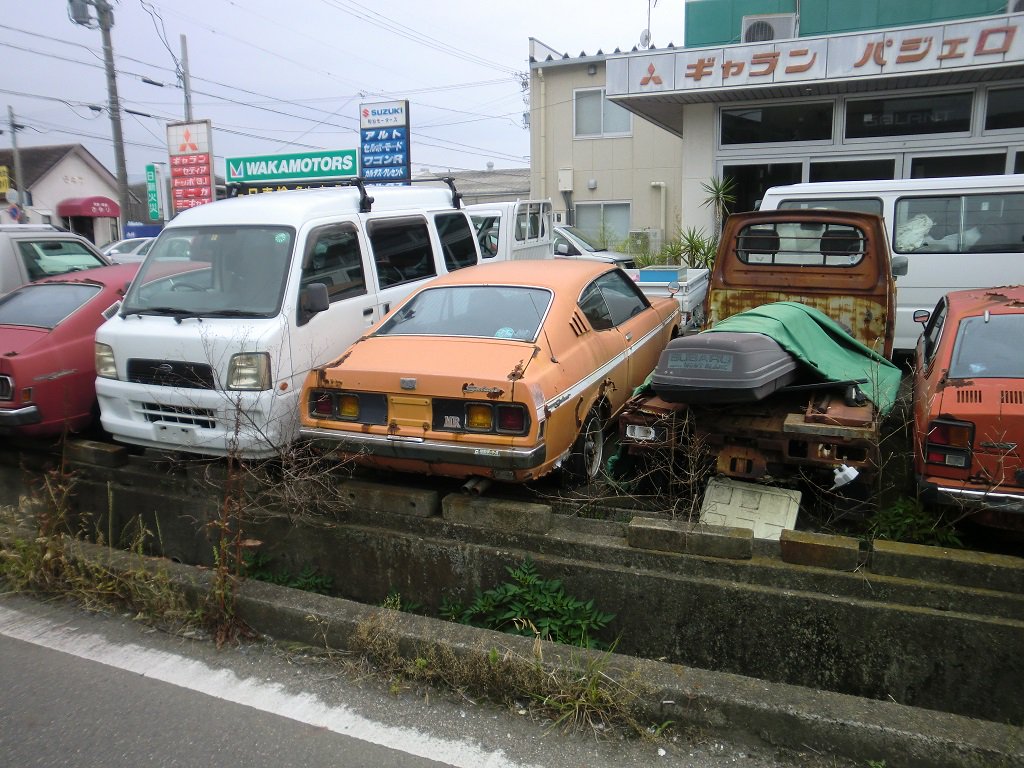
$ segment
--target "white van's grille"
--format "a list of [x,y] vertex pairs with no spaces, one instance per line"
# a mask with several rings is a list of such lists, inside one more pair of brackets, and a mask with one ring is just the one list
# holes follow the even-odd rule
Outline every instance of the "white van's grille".
[[0,378],[0,400],[8,401],[13,399],[13,381],[10,376],[2,375]]
[[127,376],[129,381],[144,384],[196,389],[214,389],[215,385],[212,367],[208,364],[147,359],[129,359],[127,365]]
[[216,425],[214,409],[172,406],[153,403],[142,403],[142,412],[147,421],[154,423],[160,422],[195,426],[212,430]]

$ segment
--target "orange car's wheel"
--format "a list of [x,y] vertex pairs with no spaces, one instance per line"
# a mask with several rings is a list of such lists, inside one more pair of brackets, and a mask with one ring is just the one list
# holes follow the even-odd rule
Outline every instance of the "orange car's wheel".
[[603,424],[598,412],[595,408],[589,412],[571,450],[566,466],[567,471],[571,478],[578,482],[591,482],[597,478],[603,468],[603,447],[604,441]]

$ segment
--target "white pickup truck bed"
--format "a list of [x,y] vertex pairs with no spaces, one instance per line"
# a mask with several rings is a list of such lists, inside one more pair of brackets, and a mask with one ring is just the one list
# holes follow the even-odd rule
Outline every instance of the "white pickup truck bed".
[[707,292],[710,278],[710,271],[704,268],[663,267],[625,270],[637,283],[639,288],[650,298],[671,296],[668,286],[673,279],[679,283],[679,289],[675,294],[683,315],[682,322],[683,328],[698,325],[703,321],[703,302]]

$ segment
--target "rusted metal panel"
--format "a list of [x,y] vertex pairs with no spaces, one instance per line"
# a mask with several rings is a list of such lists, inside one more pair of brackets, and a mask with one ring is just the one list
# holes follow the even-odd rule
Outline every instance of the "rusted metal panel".
[[793,301],[812,306],[843,326],[853,337],[887,357],[891,355],[895,312],[895,282],[891,272],[891,256],[881,217],[859,212],[812,210],[784,210],[735,214],[727,220],[714,265],[705,304],[705,314],[710,325],[739,312],[777,301]]

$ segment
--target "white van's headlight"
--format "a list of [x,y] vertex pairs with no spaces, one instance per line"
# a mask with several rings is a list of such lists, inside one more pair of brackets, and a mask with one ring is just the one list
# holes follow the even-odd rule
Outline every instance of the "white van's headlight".
[[111,347],[106,343],[95,342],[95,368],[98,377],[113,379],[117,379],[116,365],[114,355]]
[[270,388],[270,362],[268,353],[240,353],[232,356],[228,370],[228,376],[227,389],[232,390],[263,391]]

